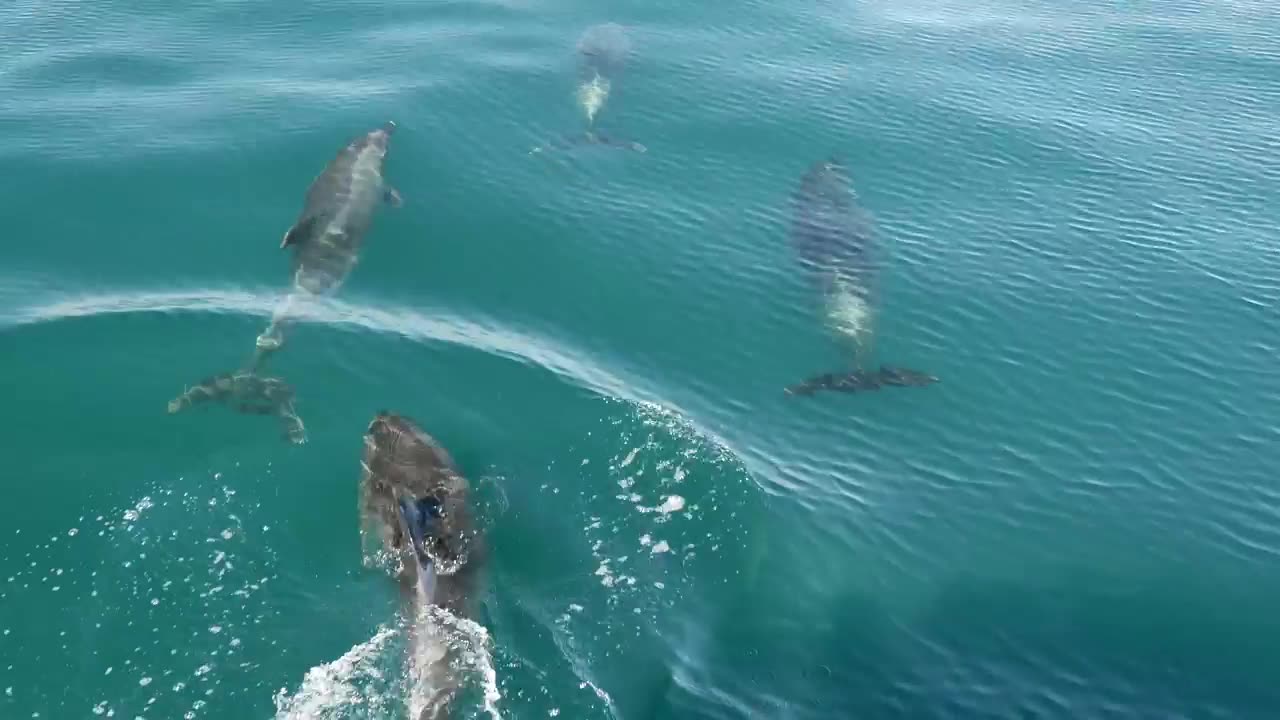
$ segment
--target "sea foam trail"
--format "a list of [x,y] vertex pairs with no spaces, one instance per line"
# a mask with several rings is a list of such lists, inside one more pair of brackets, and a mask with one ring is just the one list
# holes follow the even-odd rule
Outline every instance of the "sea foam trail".
[[[637,397],[637,383],[582,360],[587,354],[576,350],[569,352],[557,348],[556,344],[531,334],[504,327],[489,326],[443,313],[426,314],[414,308],[391,306],[374,307],[326,297],[296,298],[290,309],[291,321],[357,328],[373,332],[398,335],[420,342],[441,341],[478,349],[489,353],[536,364],[556,374],[606,393],[638,401],[656,401],[656,398]],[[201,289],[165,292],[121,292],[46,298],[45,302],[20,306],[0,298],[0,327],[33,324],[74,318],[143,312],[164,313],[189,312],[270,316],[276,308],[279,297],[277,293],[240,290]]]
[[[690,411],[662,396],[656,385],[633,373],[620,373],[615,359],[599,359],[583,348],[499,324],[485,324],[441,310],[386,304],[372,305],[323,296],[296,299],[290,310],[291,322],[360,329],[379,334],[393,334],[418,342],[444,342],[535,365],[588,390],[648,408],[659,408],[678,417],[697,433],[751,465],[750,459],[733,449],[726,439],[714,433]],[[0,329],[69,319],[131,313],[211,313],[270,317],[279,304],[279,292],[210,288],[175,291],[129,291],[88,294],[47,295],[31,302],[37,283],[30,282],[31,293],[11,293],[0,287]]]
[[[314,667],[307,672],[299,688],[292,694],[282,687],[275,696],[276,720],[327,720],[393,717],[406,706],[410,717],[417,718],[438,689],[435,685],[451,677],[459,679],[459,688],[480,685],[483,711],[491,720],[503,720],[497,705],[500,697],[488,630],[472,621],[458,618],[435,606],[426,606],[415,615],[407,659],[395,641],[405,628],[381,627],[373,637],[356,645],[337,659]],[[463,716],[455,700],[454,714]]]

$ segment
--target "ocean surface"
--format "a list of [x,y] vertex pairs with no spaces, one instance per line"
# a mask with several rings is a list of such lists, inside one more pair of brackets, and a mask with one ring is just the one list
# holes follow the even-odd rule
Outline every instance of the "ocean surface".
[[[0,718],[398,718],[409,708],[400,602],[393,578],[361,563],[357,493],[364,428],[381,408],[409,415],[448,448],[471,481],[489,548],[481,613],[449,636],[466,663],[457,718],[679,719],[974,718],[1280,718],[1280,133],[1280,9],[1259,0],[1052,3],[1038,0],[671,3],[532,0],[303,3],[14,0],[0,5],[0,368],[4,502],[0,503]],[[313,179],[348,141],[394,119],[385,176],[404,204],[379,208],[355,269],[335,293],[308,302],[270,369],[293,386],[308,442],[287,443],[276,421],[212,403],[170,415],[165,404],[202,378],[239,367],[290,286],[289,251],[278,248]],[[782,388],[850,362],[790,239],[792,196],[810,166],[840,156],[882,257],[875,358],[938,376],[936,385],[790,396]],[[628,54],[593,127],[646,151],[586,143],[531,153],[555,138],[585,136],[578,39],[600,22],[624,27]]]

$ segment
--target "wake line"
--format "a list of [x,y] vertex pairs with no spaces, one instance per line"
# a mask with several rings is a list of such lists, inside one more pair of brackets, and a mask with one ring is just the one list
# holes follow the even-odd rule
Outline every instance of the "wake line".
[[[643,383],[618,375],[589,360],[590,353],[537,335],[500,326],[484,325],[444,311],[427,312],[406,306],[371,306],[324,296],[297,299],[291,311],[291,322],[305,322],[332,327],[349,327],[379,334],[393,334],[418,343],[443,342],[538,366],[575,385],[612,399],[628,402],[641,411],[655,411],[669,417],[744,462],[750,462],[719,435],[710,431],[685,409],[644,388]],[[112,293],[70,296],[6,310],[5,298],[0,295],[0,333],[7,328],[76,318],[135,313],[210,313],[270,317],[278,306],[282,294],[277,290],[200,289],[187,291]]]
[[[430,315],[411,307],[364,305],[330,297],[295,298],[290,309],[290,322],[305,322],[333,327],[350,327],[380,334],[394,334],[416,342],[445,342],[536,365],[587,388],[642,404],[659,401],[639,396],[634,383],[581,359],[589,354],[576,349],[561,350],[557,344],[532,334],[498,326],[488,326],[447,313],[434,312]],[[204,289],[187,291],[97,294],[77,296],[0,312],[0,328],[111,314],[197,312],[271,317],[280,303],[279,292]]]

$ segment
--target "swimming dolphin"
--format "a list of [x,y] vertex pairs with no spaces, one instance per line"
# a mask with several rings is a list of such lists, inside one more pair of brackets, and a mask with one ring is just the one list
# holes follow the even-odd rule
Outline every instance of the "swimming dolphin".
[[168,404],[168,413],[173,414],[192,406],[211,401],[221,402],[244,414],[275,415],[281,422],[284,436],[292,442],[300,444],[306,441],[305,428],[294,407],[294,391],[280,378],[266,377],[243,371],[224,373],[207,378],[187,389]]
[[608,136],[596,130],[595,121],[607,103],[614,85],[618,81],[631,51],[631,44],[622,26],[615,23],[603,23],[587,28],[577,42],[577,66],[578,82],[575,93],[577,102],[586,117],[586,128],[583,133],[563,136],[530,151],[536,153],[554,148],[563,149],[583,144],[612,146],[642,152],[647,150],[643,144]]
[[[412,618],[419,618],[424,605],[445,609],[456,618],[472,618],[477,610],[479,569],[486,551],[470,511],[470,487],[447,451],[409,418],[383,410],[378,412],[365,431],[360,488],[361,532],[364,548],[377,547],[398,557],[401,595]],[[450,650],[436,648],[423,671],[431,693],[418,719],[424,720],[447,717],[460,681],[449,661]],[[429,635],[429,628],[411,626],[412,635]]]
[[337,291],[354,267],[377,208],[384,204],[399,207],[404,203],[399,193],[384,177],[384,164],[391,136],[397,127],[393,120],[354,139],[346,145],[312,182],[306,194],[304,205],[295,222],[283,235],[280,249],[294,248],[292,288],[283,305],[277,310],[270,326],[257,340],[259,350],[272,351],[278,349],[284,340],[279,331],[295,294],[320,295]]
[[808,395],[820,389],[847,392],[875,390],[888,386],[921,386],[939,382],[936,376],[910,369],[883,366],[871,371],[864,367],[874,350],[878,263],[875,257],[874,234],[870,220],[856,204],[846,168],[840,159],[833,156],[812,165],[804,175],[792,197],[793,220],[790,231],[793,248],[824,301],[828,325],[851,350],[853,367],[846,372],[822,374],[786,388],[787,394]]
[[168,404],[170,414],[202,402],[213,400],[236,405],[241,412],[268,412],[277,414],[286,424],[286,437],[295,443],[306,443],[306,433],[293,405],[293,391],[279,379],[261,376],[268,357],[284,345],[283,327],[289,320],[293,303],[298,297],[336,292],[355,265],[376,209],[383,204],[402,206],[401,195],[385,180],[383,168],[395,122],[389,122],[350,141],[312,182],[306,194],[304,206],[293,225],[285,232],[279,247],[292,249],[292,284],[282,303],[275,310],[269,325],[257,338],[253,354],[238,371],[222,374],[188,389]]

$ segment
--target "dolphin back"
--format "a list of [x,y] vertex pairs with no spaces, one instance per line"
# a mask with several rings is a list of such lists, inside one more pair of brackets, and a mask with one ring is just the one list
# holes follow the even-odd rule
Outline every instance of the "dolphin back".
[[388,551],[403,558],[399,574],[403,587],[422,587],[430,601],[460,616],[468,615],[474,595],[477,568],[483,561],[483,540],[471,517],[469,485],[446,450],[407,417],[383,411],[369,425],[364,438],[363,475],[361,481],[361,515],[366,542],[375,541],[382,548],[366,547],[367,554]]
[[383,169],[390,139],[396,127],[392,121],[350,141],[326,166],[308,188],[303,208],[292,226],[284,234],[279,247],[294,249],[293,267],[296,285],[310,292],[323,292],[338,287],[356,263],[356,258],[378,207],[383,204],[398,206],[402,203],[399,193],[385,181]]
[[791,236],[793,247],[802,265],[821,276],[838,275],[868,286],[873,282],[873,232],[868,218],[855,204],[849,175],[841,158],[833,156],[812,165],[804,175],[792,196],[792,213]]
[[609,22],[591,26],[585,30],[578,40],[577,48],[582,74],[586,77],[597,75],[604,77],[615,77],[620,74],[631,52],[631,44],[623,27],[616,23]]

